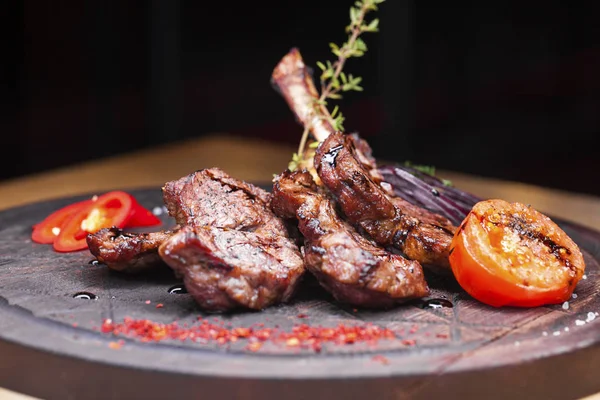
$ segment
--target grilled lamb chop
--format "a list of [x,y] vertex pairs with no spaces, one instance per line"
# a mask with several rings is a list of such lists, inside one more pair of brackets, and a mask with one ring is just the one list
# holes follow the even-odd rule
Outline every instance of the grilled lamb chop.
[[[309,127],[314,138],[320,142],[336,131],[331,122],[331,117],[325,106],[321,105],[315,107],[319,96],[313,80],[298,49],[293,47],[280,61],[274,69],[271,78],[272,83],[283,97],[294,114],[298,122],[305,127]],[[379,177],[379,173],[375,170],[377,164],[371,154],[371,149],[367,142],[362,140],[357,134],[352,134],[360,161]],[[312,158],[307,154],[309,164]],[[311,169],[312,165],[307,165],[306,169]]]
[[176,181],[167,183],[163,188],[164,200],[169,212],[183,228],[160,246],[159,253],[164,261],[183,278],[188,291],[202,308],[213,311],[223,311],[239,307],[262,309],[278,302],[287,301],[292,295],[304,271],[303,261],[297,245],[289,236],[284,221],[273,214],[269,207],[270,197],[269,193],[255,186],[232,178],[220,169],[214,168],[198,171]]
[[174,231],[164,231],[145,233],[127,233],[116,227],[105,228],[95,233],[87,235],[86,239],[90,252],[96,257],[99,262],[106,264],[109,268],[120,272],[135,273],[146,271],[160,265],[165,265],[158,253],[158,249],[161,244],[173,235]]
[[328,136],[317,149],[314,162],[318,174],[322,182],[332,193],[350,222],[363,229],[381,246],[393,246],[401,251],[409,258],[426,264],[449,268],[448,258],[451,240],[456,228],[449,220],[398,198],[391,198],[370,176],[368,170],[356,154],[355,144],[351,136],[338,132]]
[[298,49],[294,47],[283,57],[274,69],[271,76],[272,83],[278,90],[284,98],[299,122],[304,126],[310,126],[311,132],[318,141],[324,140],[330,133],[335,131],[329,120],[322,117],[329,114],[323,104],[315,108],[315,100],[319,98],[319,95],[309,72]]
[[373,307],[387,307],[406,300],[426,296],[429,292],[420,263],[386,251],[361,235],[349,224],[342,220],[336,212],[334,201],[318,190],[309,172],[292,172],[286,171],[276,179],[273,190],[272,208],[276,214],[284,218],[298,218],[299,229],[305,238],[304,249],[304,259],[306,267],[317,279],[338,301],[358,306]]

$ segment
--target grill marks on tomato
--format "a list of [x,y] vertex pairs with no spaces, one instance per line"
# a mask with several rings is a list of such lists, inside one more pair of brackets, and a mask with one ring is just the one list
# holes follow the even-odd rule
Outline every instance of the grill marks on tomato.
[[572,254],[571,250],[564,246],[558,244],[551,238],[539,231],[532,229],[532,225],[523,218],[513,215],[508,215],[504,213],[499,214],[501,221],[507,220],[507,223],[503,223],[499,221],[494,221],[490,220],[490,217],[480,217],[481,224],[485,224],[486,220],[495,226],[501,228],[508,228],[518,233],[522,240],[522,243],[527,246],[528,240],[536,241],[542,244],[548,248],[550,254],[554,255],[557,260],[566,267],[573,271],[574,267],[568,259],[564,258],[565,254],[568,256]]
[[557,304],[568,300],[585,270],[585,261],[579,248],[565,232],[548,217],[530,207],[517,203],[509,203],[503,200],[492,199],[477,203],[466,218],[452,241],[453,250],[449,257],[453,273],[461,286],[476,299],[492,306],[508,306],[531,307],[549,304]]

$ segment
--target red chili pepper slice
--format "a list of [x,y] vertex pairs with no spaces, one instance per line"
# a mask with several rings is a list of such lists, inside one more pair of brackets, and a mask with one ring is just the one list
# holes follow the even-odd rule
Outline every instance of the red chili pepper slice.
[[80,209],[90,204],[93,200],[86,200],[68,205],[52,213],[41,222],[35,225],[34,225],[31,237],[34,242],[42,244],[52,244],[58,235],[64,222]]
[[41,222],[32,226],[32,240],[37,243],[46,244],[53,244],[55,251],[66,252],[80,250],[87,248],[86,236],[103,228],[114,227],[124,228],[129,227],[146,227],[160,224],[161,220],[150,211],[138,203],[132,195],[122,191],[111,191],[101,196],[71,204],[52,213]]
[[160,224],[161,220],[149,210],[141,205],[136,201],[132,209],[132,212],[127,227],[141,227],[154,226]]
[[137,203],[131,194],[121,191],[111,191],[97,198],[85,206],[80,208],[68,219],[64,223],[59,234],[53,244],[54,249],[59,252],[68,252],[80,250],[87,248],[86,235],[90,232],[96,232],[102,228],[115,227],[124,228],[127,224],[132,214],[133,206]]

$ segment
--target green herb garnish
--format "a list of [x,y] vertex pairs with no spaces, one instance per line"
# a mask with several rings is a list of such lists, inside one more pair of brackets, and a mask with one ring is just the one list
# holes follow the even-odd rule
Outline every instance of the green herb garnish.
[[[365,19],[367,13],[378,10],[378,5],[386,0],[358,0],[350,9],[350,24],[345,28],[349,38],[341,45],[330,43],[331,52],[338,58],[334,61],[316,62],[321,71],[320,80],[321,92],[319,98],[315,100],[315,108],[322,106],[326,108],[324,117],[338,131],[344,131],[343,123],[345,118],[336,104],[331,113],[326,109],[329,100],[338,100],[342,98],[342,93],[353,91],[362,91],[362,78],[343,72],[346,61],[351,58],[355,58],[363,56],[367,50],[366,43],[359,37],[365,32],[378,32],[379,20],[375,18],[368,23]],[[293,156],[288,168],[293,171],[306,162],[304,158],[306,145],[311,127],[308,123],[302,135],[298,150]],[[313,147],[311,142],[310,148],[316,148],[318,144]],[[306,155],[312,157],[312,152]]]
[[[405,161],[403,166],[410,167],[423,173],[429,175],[433,177],[436,177],[436,171],[435,166],[419,165],[413,164],[409,161]],[[452,181],[448,180],[449,179],[437,178],[441,180],[444,186],[453,186]]]

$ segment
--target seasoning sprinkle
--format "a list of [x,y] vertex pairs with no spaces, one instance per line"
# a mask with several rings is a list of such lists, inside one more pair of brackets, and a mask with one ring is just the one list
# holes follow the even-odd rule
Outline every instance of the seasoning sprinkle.
[[163,214],[163,210],[162,207],[157,206],[152,209],[152,213],[157,216]]
[[386,365],[390,364],[390,362],[388,358],[382,355],[376,355],[372,357],[372,361],[381,363],[382,364]]
[[[184,341],[189,340],[201,343],[215,343],[223,345],[243,339],[248,341],[247,349],[254,352],[259,350],[266,341],[292,348],[311,349],[316,352],[320,352],[323,344],[345,345],[360,342],[374,345],[380,340],[392,340],[398,337],[397,333],[390,329],[381,327],[368,323],[357,325],[348,325],[340,324],[334,327],[312,326],[303,323],[294,325],[290,331],[283,331],[276,328],[264,327],[264,323],[246,327],[225,327],[224,321],[213,322],[199,317],[197,323],[192,326],[180,326],[175,322],[167,324],[154,322],[144,319],[125,318],[122,323],[116,323],[108,319],[104,321],[101,327],[101,332],[118,336],[132,337],[137,338],[143,342],[156,342],[169,339]],[[401,342],[408,347],[416,344],[415,340],[406,339]]]
[[586,322],[589,322],[595,319],[596,318],[596,314],[593,312],[588,312],[587,315]]
[[116,342],[115,341],[111,341],[109,344],[109,347],[114,350],[118,350],[119,349],[123,346],[124,342],[123,340],[120,340]]

